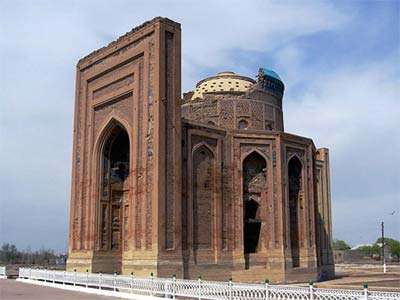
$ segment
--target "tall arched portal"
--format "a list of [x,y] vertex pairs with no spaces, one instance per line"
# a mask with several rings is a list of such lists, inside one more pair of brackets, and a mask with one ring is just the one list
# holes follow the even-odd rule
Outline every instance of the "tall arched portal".
[[99,229],[100,241],[99,239],[100,250],[110,251],[117,254],[122,252],[124,245],[124,235],[127,231],[128,221],[128,200],[129,184],[127,179],[129,175],[129,159],[130,155],[129,138],[126,130],[119,125],[115,125],[111,130],[103,145],[101,156],[101,176],[100,207]]
[[261,227],[262,222],[260,217],[262,200],[266,190],[266,161],[261,155],[256,152],[253,152],[247,156],[243,162],[243,206],[244,210],[243,214],[244,218],[243,222],[244,242],[244,247],[245,267],[246,269],[250,268],[250,253],[256,253],[260,239]]
[[213,234],[212,229],[212,221],[213,212],[212,214],[214,199],[214,154],[205,146],[200,146],[193,154],[193,174],[192,178],[193,182],[193,244],[195,255],[198,249],[212,249],[212,238]]
[[288,166],[289,192],[289,211],[290,233],[290,240],[292,260],[292,267],[294,268],[300,266],[300,255],[299,242],[300,238],[299,229],[299,207],[301,191],[301,181],[302,165],[299,159],[295,156],[290,159]]

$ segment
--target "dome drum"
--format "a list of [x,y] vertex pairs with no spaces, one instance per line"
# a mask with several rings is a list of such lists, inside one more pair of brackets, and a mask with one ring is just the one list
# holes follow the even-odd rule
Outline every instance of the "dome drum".
[[187,119],[217,126],[227,129],[281,131],[283,131],[283,123],[282,100],[284,86],[278,75],[274,72],[270,70],[260,68],[256,81],[248,77],[238,75],[232,72],[223,72],[219,73],[215,76],[209,77],[198,82],[194,91],[184,94],[184,99],[181,107],[182,116]]
[[[283,131],[283,113],[281,107],[273,105],[264,101],[249,99],[244,99],[226,98],[217,100],[206,97],[200,101],[191,101],[186,103],[181,106],[182,117],[186,119],[200,122],[208,125],[212,125],[232,130],[236,129],[251,130]],[[243,125],[246,120],[246,126]]]
[[249,77],[238,75],[233,72],[220,72],[215,76],[209,77],[198,82],[191,98],[191,100],[195,100],[199,98],[203,98],[205,95],[212,94],[230,94],[241,95],[245,93],[252,86],[257,82]]

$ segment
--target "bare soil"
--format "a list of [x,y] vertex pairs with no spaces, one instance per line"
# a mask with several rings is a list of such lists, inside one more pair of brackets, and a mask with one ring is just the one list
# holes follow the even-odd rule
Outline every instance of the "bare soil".
[[336,275],[335,279],[317,283],[316,286],[319,287],[346,288],[363,288],[363,284],[368,284],[368,286],[371,290],[398,291],[400,292],[400,265],[389,265],[386,273],[383,273],[383,268],[379,265],[371,265],[341,264],[335,267]]
[[63,290],[55,288],[41,286],[24,283],[9,279],[0,279],[0,299],[4,300],[70,300],[114,300],[121,299],[119,298],[109,297]]

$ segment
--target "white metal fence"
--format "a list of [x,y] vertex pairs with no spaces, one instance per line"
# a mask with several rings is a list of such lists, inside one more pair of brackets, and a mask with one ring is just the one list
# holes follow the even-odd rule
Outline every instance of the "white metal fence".
[[385,299],[389,300],[400,299],[400,293],[392,292],[368,291],[368,289],[360,290],[328,289],[324,288],[304,287],[263,284],[250,284],[227,282],[196,280],[158,278],[154,277],[144,278],[139,278],[131,276],[70,272],[20,268],[19,271],[19,278],[44,281],[62,285],[70,285],[91,288],[109,290],[124,293],[130,293],[163,297],[177,298],[182,297],[196,299],[225,300],[273,300],[277,299],[284,300],[299,299],[310,300],[336,300]]
[[4,266],[0,266],[0,278],[2,278],[6,277],[6,267]]

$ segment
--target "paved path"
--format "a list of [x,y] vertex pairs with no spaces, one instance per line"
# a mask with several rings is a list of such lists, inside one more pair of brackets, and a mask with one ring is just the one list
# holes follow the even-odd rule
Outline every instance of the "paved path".
[[0,279],[0,299],[3,300],[71,300],[116,300],[121,298],[101,296],[77,292],[70,291],[54,288],[35,285],[20,282],[13,280],[7,279]]

